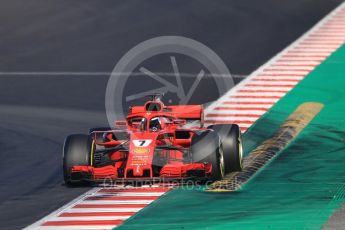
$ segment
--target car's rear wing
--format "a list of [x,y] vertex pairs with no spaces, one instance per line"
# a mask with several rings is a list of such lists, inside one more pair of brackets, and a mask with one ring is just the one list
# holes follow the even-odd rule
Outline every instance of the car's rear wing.
[[173,113],[175,117],[179,118],[180,119],[185,119],[202,120],[203,118],[203,106],[201,105],[178,105],[174,106],[171,106],[165,107],[171,110],[171,113]]
[[195,121],[197,121],[198,124],[195,125],[199,126],[199,124],[202,128],[204,124],[204,110],[202,105],[178,105],[176,106],[169,106],[170,109],[171,107],[172,112],[176,118],[180,119],[184,119],[187,120],[187,124],[189,124]]
[[172,116],[178,119],[183,119],[189,121],[187,122],[194,121],[199,121],[201,125],[202,126],[203,126],[204,120],[204,109],[202,105],[175,105],[173,106],[159,106],[153,107],[156,109],[154,110],[147,110],[148,106],[134,106],[130,108],[129,115],[133,116],[135,115],[140,116],[148,112],[153,112],[161,114],[163,113],[164,114]]

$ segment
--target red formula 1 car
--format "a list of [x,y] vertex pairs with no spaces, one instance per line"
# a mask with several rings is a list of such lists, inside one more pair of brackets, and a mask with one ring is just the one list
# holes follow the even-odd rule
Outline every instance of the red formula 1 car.
[[63,170],[65,183],[71,185],[82,182],[99,182],[107,180],[126,182],[133,181],[161,181],[190,179],[219,180],[228,172],[238,171],[242,170],[242,151],[241,134],[238,125],[214,125],[204,128],[203,119],[203,107],[199,105],[187,105],[165,106],[156,95],[142,106],[132,106],[125,121],[115,121],[115,128],[95,128],[90,130],[89,134],[75,134],[67,137],[64,144],[63,155]]

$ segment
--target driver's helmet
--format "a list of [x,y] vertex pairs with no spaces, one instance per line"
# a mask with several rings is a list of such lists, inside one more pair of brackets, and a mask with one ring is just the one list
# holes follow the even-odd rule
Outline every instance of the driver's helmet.
[[152,118],[150,121],[149,125],[149,129],[152,131],[157,131],[161,129],[161,121],[159,117],[154,117],[156,118]]

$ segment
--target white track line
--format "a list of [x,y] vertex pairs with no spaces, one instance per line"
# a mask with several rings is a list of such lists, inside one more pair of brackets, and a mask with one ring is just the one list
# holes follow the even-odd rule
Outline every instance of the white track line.
[[[221,114],[234,115],[232,116],[239,115],[243,115],[241,116],[250,115],[260,115],[260,116],[266,112],[262,110],[250,110],[242,111],[238,111],[228,110],[230,111],[224,110],[217,110],[207,114]],[[207,120],[213,120],[213,117],[212,119],[206,115]],[[225,117],[224,115],[223,120]]]
[[152,202],[154,200],[110,200],[112,201],[108,200],[83,200],[82,203],[84,205],[96,204],[99,205],[116,204],[148,204]]
[[91,226],[77,226],[79,225],[74,226],[70,225],[71,226],[40,226],[33,228],[36,230],[72,230],[110,230],[117,226],[115,225],[109,225]]
[[[260,100],[260,98],[265,99],[264,96],[268,96],[266,97],[272,96],[273,100],[275,96],[278,97],[282,97],[287,93],[281,93],[281,91],[288,91],[293,87],[269,87],[271,88],[265,87],[258,87],[250,86],[252,87],[247,86],[240,90],[239,90],[237,94],[230,97],[228,98],[247,98],[256,99]],[[254,92],[248,92],[244,90],[251,90]],[[270,91],[267,93],[263,92],[266,90]],[[255,92],[255,91],[259,91],[260,92]]]
[[131,216],[127,215],[129,216],[92,216],[74,217],[54,217],[49,220],[52,221],[71,221],[86,220],[86,221],[91,219],[94,220],[125,220],[129,218]]
[[143,208],[71,208],[64,212],[65,213],[89,213],[94,212],[98,213],[111,212],[133,212],[135,213],[141,210]]
[[166,193],[164,192],[108,192],[104,193],[100,191],[96,193],[98,194],[91,195],[94,196],[139,196],[137,197],[144,196],[156,196],[158,197]]
[[280,99],[275,99],[259,98],[235,98],[237,99],[230,98],[226,99],[228,100],[224,100],[224,103],[231,103],[229,102],[239,103],[244,102],[242,103],[250,102],[254,102],[252,103],[259,102],[270,102],[274,103],[278,101]]

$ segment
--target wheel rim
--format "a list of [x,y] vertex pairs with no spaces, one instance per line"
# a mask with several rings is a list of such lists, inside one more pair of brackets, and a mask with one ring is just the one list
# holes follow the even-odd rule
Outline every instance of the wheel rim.
[[221,145],[219,145],[219,161],[220,161],[219,163],[221,175],[222,179],[225,173],[224,160],[224,158],[223,149]]
[[239,153],[239,160],[241,170],[243,167],[243,149],[241,135],[239,138],[239,145],[238,143],[239,147],[238,145]]

